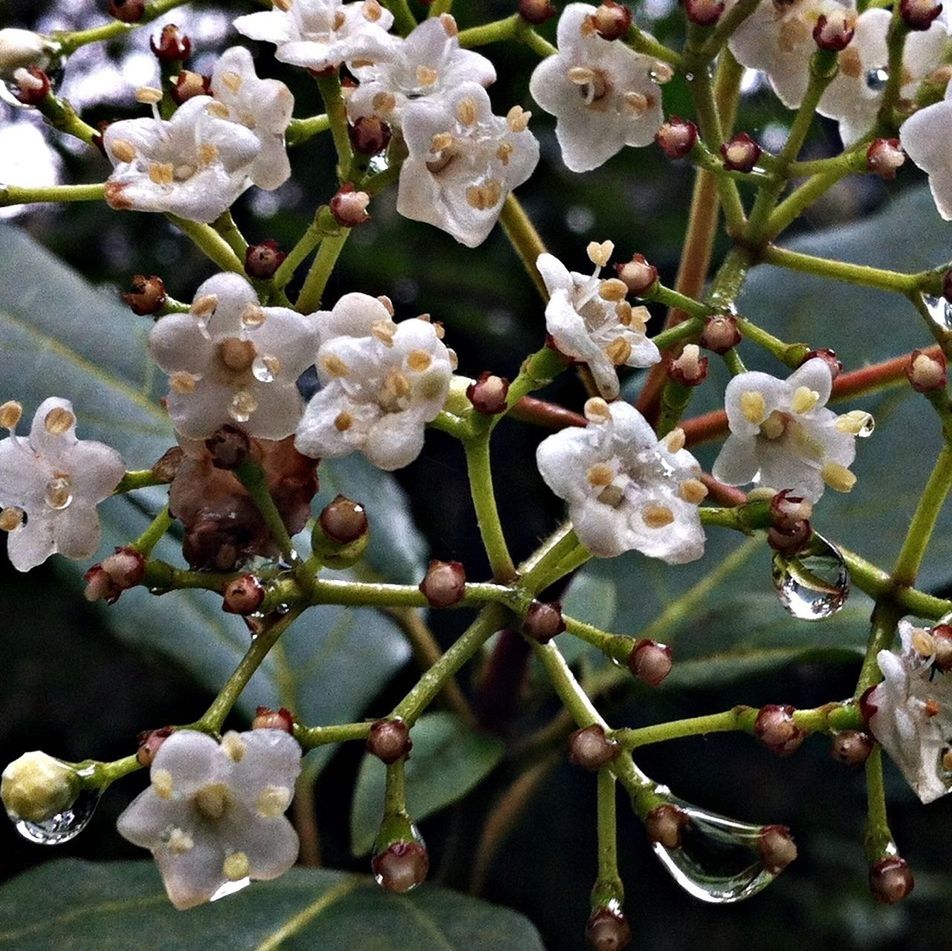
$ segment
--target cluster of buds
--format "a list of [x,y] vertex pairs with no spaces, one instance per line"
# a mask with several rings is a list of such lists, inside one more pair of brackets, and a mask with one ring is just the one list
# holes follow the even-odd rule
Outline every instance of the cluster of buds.
[[410,728],[402,719],[396,718],[377,720],[371,727],[366,743],[366,748],[369,753],[388,765],[392,764],[403,758],[408,757],[413,745],[410,735]]
[[914,888],[914,878],[911,870],[906,860],[898,856],[889,856],[883,858],[871,865],[869,873],[869,887],[872,894],[877,901],[884,904],[895,904],[907,897]]
[[364,506],[342,495],[338,496],[322,510],[312,532],[312,548],[321,558],[324,564],[332,568],[341,569],[352,566],[363,556],[370,538],[369,524]]
[[941,13],[943,9],[943,4],[934,2],[934,0],[900,0],[899,9],[900,16],[909,29],[915,31],[925,31],[929,29],[933,22]]
[[792,494],[789,490],[783,490],[772,497],[770,503],[770,515],[771,523],[767,532],[768,544],[776,551],[788,556],[800,551],[812,537],[812,529],[810,523],[813,507],[811,502],[803,497]]
[[523,20],[532,25],[540,25],[552,17],[557,15],[558,11],[549,0],[519,0],[518,5],[518,14]]
[[620,748],[616,740],[607,736],[603,727],[598,724],[593,724],[587,727],[576,730],[569,737],[568,741],[570,762],[590,771],[596,771],[614,760],[620,754]]

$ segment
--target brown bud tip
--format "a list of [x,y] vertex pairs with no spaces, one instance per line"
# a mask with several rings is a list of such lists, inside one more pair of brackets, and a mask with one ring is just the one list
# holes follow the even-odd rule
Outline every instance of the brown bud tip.
[[587,727],[577,730],[570,734],[568,741],[570,762],[589,770],[596,771],[617,757],[620,751],[617,741],[607,736],[603,727],[596,723]]
[[143,732],[138,735],[138,748],[136,754],[137,762],[144,767],[150,767],[159,748],[167,737],[175,731],[173,726],[168,726],[157,729]]
[[85,599],[90,602],[95,602],[101,600],[111,604],[118,598],[119,594],[115,589],[111,579],[107,573],[103,570],[102,565],[97,563],[93,565],[84,573],[83,578],[86,583],[84,594]]
[[772,875],[777,875],[793,861],[797,858],[797,848],[788,828],[782,825],[769,825],[762,829],[758,842],[758,847],[765,870]]
[[628,665],[633,675],[649,686],[657,686],[667,677],[673,666],[671,647],[649,639],[642,639],[635,644],[629,656]]
[[250,440],[245,432],[235,427],[226,424],[205,440],[205,446],[210,454],[212,463],[216,468],[227,470],[234,470],[248,458],[250,451]]
[[561,604],[557,602],[542,602],[534,600],[529,607],[524,620],[523,627],[524,634],[541,644],[546,643],[565,630],[565,624],[562,614]]
[[868,724],[873,715],[878,711],[878,705],[872,701],[872,696],[878,685],[873,685],[865,690],[859,699],[859,706],[864,722]]
[[670,850],[681,848],[681,830],[690,823],[690,818],[682,809],[670,804],[664,804],[651,809],[645,817],[645,826],[647,835],[650,842],[659,844],[663,847]]
[[655,140],[667,158],[674,160],[686,157],[695,146],[698,136],[697,126],[693,122],[672,115],[666,122],[662,124],[655,136]]
[[203,75],[182,68],[177,74],[173,85],[170,90],[171,97],[177,105],[181,105],[190,99],[200,95],[210,95],[210,76]]
[[409,755],[413,745],[410,735],[410,728],[401,718],[381,719],[372,724],[366,743],[367,751],[388,765],[393,763],[400,759]]
[[110,15],[121,22],[130,23],[134,23],[138,22],[143,18],[145,10],[145,0],[109,0],[107,11]]
[[894,181],[898,169],[904,164],[906,156],[901,147],[899,139],[878,138],[871,142],[867,150],[867,169],[871,174],[875,174],[886,181]]
[[946,387],[947,379],[947,362],[945,357],[941,352],[929,353],[916,349],[911,354],[906,369],[906,375],[912,387],[919,392],[924,393],[939,391]]
[[761,708],[754,724],[754,732],[758,739],[773,752],[780,756],[788,756],[797,750],[806,737],[806,733],[796,724],[793,715],[795,711],[792,706],[771,704]]
[[344,545],[357,540],[368,531],[368,522],[366,512],[362,505],[342,495],[339,495],[321,511],[319,518],[321,527],[326,535],[334,541]]
[[932,0],[901,0],[899,8],[900,15],[908,27],[914,31],[923,31],[928,30],[932,23],[943,10],[943,5]]
[[437,609],[449,607],[459,602],[464,597],[466,576],[464,566],[459,562],[445,562],[431,559],[426,575],[418,587],[426,598],[429,605]]
[[736,133],[729,141],[722,144],[720,149],[726,169],[741,172],[749,172],[754,168],[762,153],[761,147],[745,132]]
[[771,526],[767,529],[767,541],[770,548],[783,555],[790,556],[802,550],[811,539],[813,534],[811,523],[807,520],[798,523],[793,527],[786,529],[781,529]]
[[146,276],[142,275],[136,275],[132,278],[130,291],[122,294],[122,299],[135,314],[142,316],[155,314],[165,305],[167,298],[166,290],[162,279],[155,275]]
[[667,359],[667,369],[669,377],[681,385],[692,387],[701,385],[707,377],[709,359],[701,354],[697,344],[686,344],[678,357]]
[[281,730],[290,734],[294,732],[294,718],[291,712],[286,708],[282,707],[277,710],[263,706],[258,706],[251,724],[251,729],[272,729]]
[[812,33],[813,38],[819,49],[834,52],[839,52],[846,48],[852,40],[855,32],[855,13],[850,10],[833,10],[826,14],[821,14],[815,24]]
[[378,154],[386,149],[392,137],[392,131],[390,126],[377,116],[359,117],[348,129],[348,132],[353,149],[360,154],[370,156]]
[[35,65],[15,70],[14,81],[16,87],[13,91],[16,99],[25,105],[34,106],[40,105],[50,92],[51,84],[49,77],[44,71]]
[[632,15],[630,10],[624,5],[613,0],[604,0],[588,18],[587,22],[594,31],[602,38],[610,41],[622,38],[628,31],[632,22]]
[[838,359],[835,351],[828,348],[819,348],[810,351],[806,354],[800,364],[801,366],[811,359],[821,359],[826,362],[830,370],[832,379],[836,379],[843,369],[843,363]]
[[934,666],[945,673],[952,669],[952,626],[945,624],[939,624],[932,628],[930,632],[932,637],[934,650],[933,661]]
[[229,582],[223,591],[223,602],[222,609],[227,613],[242,615],[248,615],[254,613],[261,606],[265,593],[265,589],[262,583],[255,575],[246,574]]
[[368,221],[370,216],[366,210],[370,201],[370,196],[365,192],[355,190],[353,183],[343,183],[335,195],[330,199],[329,208],[334,218],[341,227],[353,228]]
[[813,510],[812,503],[800,496],[796,495],[790,490],[783,490],[774,495],[770,502],[770,515],[772,527],[784,532],[795,530],[812,517]]
[[642,254],[634,253],[630,261],[621,263],[615,265],[616,276],[627,286],[629,292],[638,296],[644,295],[648,291],[658,282],[658,269],[650,264]]
[[586,925],[585,934],[587,946],[590,951],[620,951],[629,945],[631,938],[631,930],[626,917],[619,909],[612,907],[601,907],[593,912]]
[[723,0],[684,0],[685,14],[688,20],[700,26],[709,27],[717,23],[724,11],[725,7]]
[[533,25],[539,25],[557,14],[557,10],[549,0],[519,0],[518,5],[518,12],[522,19]]
[[722,314],[709,317],[699,340],[700,345],[704,348],[718,354],[723,354],[741,342],[742,336],[738,328],[736,317],[728,314]]
[[151,467],[152,476],[159,483],[167,484],[172,482],[184,458],[184,451],[178,446],[174,446],[165,452]]
[[429,860],[426,848],[418,842],[397,842],[392,844],[384,851],[374,856],[371,862],[372,869],[376,882],[387,891],[401,894],[409,891],[423,882],[428,874]]
[[914,878],[906,860],[898,856],[884,858],[875,863],[870,867],[869,876],[869,888],[875,899],[879,902],[886,904],[895,904],[907,897],[914,888]]
[[182,62],[189,58],[191,51],[191,42],[188,36],[180,31],[175,24],[167,24],[162,29],[157,42],[155,37],[150,37],[150,47],[155,56],[162,62]]
[[266,239],[258,243],[249,245],[246,251],[244,265],[246,273],[252,278],[263,279],[270,279],[286,257],[275,240],[271,239]]
[[834,735],[831,744],[831,755],[834,760],[852,767],[856,767],[865,763],[873,749],[874,741],[867,733],[856,730],[847,730]]
[[119,547],[102,562],[102,568],[109,576],[116,587],[120,590],[125,590],[140,584],[144,578],[146,563],[144,556],[137,549],[130,547]]
[[469,385],[466,390],[466,395],[477,412],[487,415],[494,415],[506,411],[509,382],[507,378],[484,371],[475,382]]

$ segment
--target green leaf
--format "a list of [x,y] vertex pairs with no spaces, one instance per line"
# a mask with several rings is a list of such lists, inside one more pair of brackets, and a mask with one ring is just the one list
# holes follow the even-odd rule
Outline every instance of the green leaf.
[[514,912],[428,884],[405,896],[389,895],[365,877],[329,871],[294,868],[278,881],[257,883],[237,895],[184,912],[177,912],[168,902],[152,862],[95,863],[63,859],[40,866],[0,888],[0,948],[14,951],[48,951],[51,947],[72,951],[127,951],[132,947],[209,951],[312,951],[354,951],[539,951],[544,948],[532,924]]
[[[406,764],[406,794],[408,810],[413,820],[419,821],[460,799],[484,778],[500,760],[504,751],[504,744],[497,738],[479,733],[450,713],[438,712],[422,716],[412,729],[413,750]],[[361,856],[371,850],[383,813],[386,766],[375,757],[368,754],[362,763],[354,794],[351,819],[352,852]]]

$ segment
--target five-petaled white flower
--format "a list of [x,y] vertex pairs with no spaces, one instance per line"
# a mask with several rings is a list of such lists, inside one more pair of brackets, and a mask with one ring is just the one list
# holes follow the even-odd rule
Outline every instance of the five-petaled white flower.
[[611,242],[593,243],[587,249],[596,269],[592,275],[571,272],[551,254],[541,254],[535,263],[550,296],[545,312],[547,330],[561,353],[588,364],[602,397],[610,400],[618,396],[619,386],[616,366],[645,367],[659,362],[660,354],[655,344],[645,336],[645,324],[649,316],[645,307],[632,308],[625,299],[627,287],[617,279],[601,280],[599,274],[614,249]]
[[952,219],[952,83],[947,88],[944,101],[932,105],[920,110],[904,122],[900,129],[900,139],[903,149],[917,166],[927,172],[931,191],[940,216],[946,220]]
[[100,526],[96,505],[112,494],[125,472],[123,460],[117,451],[100,442],[76,439],[76,419],[70,401],[52,396],[41,403],[35,414],[29,437],[17,436],[12,429],[9,437],[0,441],[0,529],[8,532],[7,549],[11,563],[18,571],[28,571],[56,552],[74,559],[89,557],[99,548]]
[[872,417],[867,413],[856,411],[839,416],[825,407],[831,394],[832,374],[824,359],[814,358],[805,363],[784,381],[757,370],[738,374],[727,385],[725,401],[730,433],[712,468],[713,477],[732,485],[754,483],[780,490],[786,489],[813,502],[822,496],[825,484],[839,491],[850,491],[856,478],[848,469],[855,456],[855,437],[872,431]]
[[413,318],[395,324],[388,309],[377,299],[361,293],[350,293],[341,298],[332,311],[317,314],[322,339],[315,366],[323,388],[312,398],[297,429],[296,446],[299,452],[315,458],[339,457],[360,449],[375,466],[390,471],[410,464],[423,450],[425,425],[439,414],[447,397],[453,366],[451,353],[440,340],[435,326],[426,319]]
[[248,879],[269,880],[284,874],[296,860],[299,846],[297,834],[284,814],[293,797],[295,781],[300,771],[301,749],[291,735],[281,730],[261,729],[241,733],[229,732],[220,744],[206,734],[189,730],[174,731],[160,746],[151,766],[151,783],[118,818],[118,832],[134,844],[152,850],[170,900],[178,909],[187,909],[248,883]]
[[249,38],[276,44],[275,56],[279,61],[317,71],[336,68],[342,64],[374,60],[386,54],[396,40],[387,33],[393,22],[393,15],[376,0],[361,0],[346,4],[338,0],[289,0],[275,4],[275,9],[240,16],[234,22],[235,29]]
[[869,718],[870,730],[892,759],[923,803],[930,802],[952,791],[952,676],[935,665],[937,643],[933,631],[916,627],[902,619],[898,624],[902,647],[899,654],[884,650],[876,656],[884,680],[868,694],[867,703],[873,712]]
[[446,231],[466,247],[476,247],[485,240],[499,217],[503,203],[510,191],[528,179],[538,163],[540,145],[527,127],[530,114],[515,105],[504,118],[492,114],[489,96],[478,83],[464,82],[445,96],[434,100],[424,99],[408,104],[403,114],[403,131],[409,154],[400,171],[397,204],[398,212],[408,218],[429,223]]
[[353,118],[376,115],[398,129],[406,103],[425,98],[438,98],[464,82],[475,82],[484,87],[495,81],[496,75],[493,65],[487,58],[476,52],[460,48],[455,20],[449,15],[428,19],[415,28],[404,40],[399,41],[388,55],[370,64],[353,66],[352,71],[361,84],[348,93],[347,112]]
[[572,3],[565,7],[557,27],[558,54],[544,59],[535,69],[530,79],[530,93],[541,108],[557,117],[556,134],[565,164],[571,171],[582,172],[597,168],[627,145],[638,147],[651,144],[663,120],[660,88],[652,77],[657,68],[657,60],[634,51],[622,42],[605,40],[596,33],[592,18],[597,8],[583,3]]
[[538,468],[549,488],[569,503],[569,514],[578,538],[596,556],[613,557],[631,549],[675,565],[701,558],[704,547],[704,534],[697,507],[708,491],[699,478],[700,468],[695,458],[683,447],[684,433],[677,429],[661,442],[639,412],[624,402],[608,404],[597,398],[586,403],[587,427],[566,429],[543,440],[537,451]]
[[176,430],[186,437],[206,438],[224,424],[238,425],[250,436],[281,440],[295,430],[304,405],[296,385],[297,378],[311,364],[318,338],[314,319],[282,307],[261,307],[254,291],[246,280],[235,273],[220,273],[200,285],[189,313],[174,313],[161,318],[152,329],[149,342],[150,351],[157,364],[170,375],[171,390],[167,398],[167,407]]

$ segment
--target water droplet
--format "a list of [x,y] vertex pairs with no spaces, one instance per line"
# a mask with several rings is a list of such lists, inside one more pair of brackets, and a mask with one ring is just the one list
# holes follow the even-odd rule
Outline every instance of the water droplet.
[[[688,82],[693,82],[694,78],[694,74],[688,71],[685,75],[685,80]],[[651,78],[656,81],[654,73],[651,73]]]
[[263,308],[256,303],[251,303],[241,312],[241,320],[242,324],[245,328],[254,329],[263,325],[266,319],[266,314]]
[[829,617],[841,608],[848,597],[850,580],[848,571],[842,557],[836,548],[815,531],[806,547],[789,559],[776,552],[773,559],[773,582],[779,598],[786,610],[795,617],[805,620],[821,620]]
[[237,422],[247,422],[257,408],[257,401],[253,395],[246,391],[239,391],[233,398],[228,409],[229,415]]
[[934,323],[941,329],[945,331],[952,330],[952,304],[941,297],[935,297],[927,295],[923,295],[923,299],[930,316]]
[[258,355],[252,363],[252,374],[259,382],[268,383],[273,382],[276,377],[280,372],[281,367],[280,360],[276,357],[267,355],[263,356]]
[[71,503],[73,499],[71,492],[71,484],[69,478],[65,476],[59,476],[52,479],[47,483],[45,491],[45,500],[47,505],[54,510],[61,510],[67,508]]
[[889,77],[888,69],[884,67],[877,67],[869,70],[866,75],[865,79],[867,87],[874,92],[881,92],[885,87]]
[[91,819],[102,795],[102,789],[83,789],[72,804],[61,812],[42,822],[20,820],[16,822],[16,829],[24,838],[36,844],[51,846],[63,844],[78,836],[86,827]]
[[379,174],[386,171],[389,167],[389,161],[385,153],[379,153],[371,158],[367,166],[368,173],[373,174]]
[[210,902],[214,902],[240,891],[252,883],[250,877],[246,877],[236,881],[226,881],[215,891],[209,899]]
[[662,864],[680,886],[693,896],[703,901],[718,904],[732,903],[752,896],[768,885],[776,876],[765,869],[759,846],[764,827],[733,820],[677,800],[672,800],[689,818],[680,833],[680,847],[671,850],[656,842],[652,847]]

